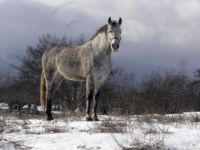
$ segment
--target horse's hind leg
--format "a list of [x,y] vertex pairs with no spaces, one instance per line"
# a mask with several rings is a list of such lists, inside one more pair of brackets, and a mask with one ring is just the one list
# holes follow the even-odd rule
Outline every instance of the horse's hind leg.
[[46,82],[46,101],[47,103],[46,108],[47,120],[49,121],[53,120],[52,113],[51,114],[52,106],[52,82],[48,81],[47,79]]
[[51,81],[47,81],[46,85],[47,89],[46,89],[47,105],[46,112],[47,116],[47,120],[53,120],[52,113],[51,114],[52,106],[52,102],[53,96],[54,96],[56,91],[59,87],[61,82],[62,82],[63,79],[62,76],[58,75],[56,75],[54,79]]

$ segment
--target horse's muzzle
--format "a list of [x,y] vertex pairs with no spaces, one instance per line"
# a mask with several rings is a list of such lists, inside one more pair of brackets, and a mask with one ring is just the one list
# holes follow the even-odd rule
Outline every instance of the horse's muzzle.
[[111,43],[111,47],[112,51],[116,52],[119,48],[120,39],[119,41],[118,38],[114,38]]
[[118,43],[114,43],[110,46],[112,46],[112,49],[117,50],[119,48],[119,44]]

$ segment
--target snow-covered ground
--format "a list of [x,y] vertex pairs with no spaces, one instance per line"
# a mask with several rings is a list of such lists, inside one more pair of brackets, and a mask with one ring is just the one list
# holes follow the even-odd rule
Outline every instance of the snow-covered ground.
[[8,104],[4,103],[0,103],[0,111],[7,110],[8,110]]
[[125,117],[107,116],[101,116],[98,118],[102,121],[94,122],[86,122],[83,117],[55,117],[55,120],[49,122],[42,118],[31,118],[22,119],[9,115],[5,116],[0,114],[0,140],[1,138],[0,149],[6,150],[15,149],[22,149],[29,150],[27,149],[40,150],[117,150],[129,148],[159,149],[186,150],[200,150],[200,113],[196,112],[187,113],[161,116],[162,115],[138,115]]

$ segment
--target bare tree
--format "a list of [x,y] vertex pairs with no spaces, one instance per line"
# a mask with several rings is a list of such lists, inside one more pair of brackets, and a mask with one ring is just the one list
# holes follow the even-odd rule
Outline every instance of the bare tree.
[[141,94],[144,101],[144,104],[146,104],[146,110],[147,110],[152,113],[152,112],[169,113],[175,113],[180,112],[186,110],[186,106],[189,99],[188,92],[188,86],[190,82],[188,78],[184,74],[173,72],[166,72],[163,76],[159,73],[154,73],[150,76],[143,82],[143,86]]
[[135,75],[132,73],[128,73],[123,70],[123,69],[116,66],[115,65],[112,70],[110,75],[105,83],[106,83],[100,92],[100,102],[99,100],[100,106],[100,111],[106,113],[110,112],[114,113],[118,112],[119,113],[127,113],[131,111],[130,103],[132,103],[131,98],[132,93],[135,91]]

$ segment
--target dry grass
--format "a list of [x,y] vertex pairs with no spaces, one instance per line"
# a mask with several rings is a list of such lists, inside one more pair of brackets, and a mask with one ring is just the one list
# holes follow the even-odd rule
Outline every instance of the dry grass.
[[197,114],[193,114],[189,117],[189,121],[193,123],[195,123],[200,122],[200,116]]
[[[43,122],[44,118],[42,120],[41,118],[46,116],[37,116],[37,117],[29,115],[24,115],[20,116],[15,114],[9,113],[4,113],[2,117],[0,119],[0,133],[9,133],[24,132],[28,134],[36,134],[53,133],[60,133],[65,132],[67,131],[67,127],[64,127],[58,124],[60,123],[55,120],[50,122],[46,122],[42,123],[43,124],[38,124],[38,126],[31,127],[31,124],[30,119],[31,119],[35,118],[40,120]],[[39,131],[38,129],[39,126],[40,127]],[[66,121],[65,122],[66,124]]]
[[4,149],[13,150],[30,150],[33,148],[23,145],[23,143],[19,141],[10,141],[5,139],[1,142],[3,142],[1,146],[0,147],[0,148]]
[[[158,116],[157,115],[155,120],[155,116],[147,115],[145,116],[137,116],[137,118],[133,121],[131,118],[127,117],[128,122],[128,126],[127,124],[129,130],[130,136],[127,143],[120,143],[114,135],[113,134],[113,138],[117,145],[123,150],[165,150],[166,148],[165,144],[164,143],[164,134],[167,133],[168,133],[168,128],[165,128],[161,126],[157,123]],[[139,131],[140,133],[137,132]]]
[[2,133],[6,130],[5,129],[6,124],[5,117],[1,117],[0,120],[0,133]]
[[47,126],[45,128],[45,132],[48,133],[61,133],[66,132],[66,129],[61,127],[56,124],[51,124],[53,125]]
[[166,115],[162,116],[161,121],[161,123],[165,124],[174,123],[177,125],[185,122],[189,120],[188,119],[184,117],[184,116],[180,114],[181,115],[172,115],[170,116]]
[[95,132],[102,133],[122,133],[126,132],[127,123],[125,122],[119,121],[115,121],[111,119],[107,119],[105,120],[101,123],[96,125],[95,130]]
[[163,150],[167,149],[164,143],[164,137],[160,135],[159,136],[155,136],[151,135],[152,136],[148,136],[145,134],[141,137],[134,137],[136,138],[130,137],[128,146],[127,147],[127,143],[120,143],[114,135],[113,138],[116,143],[121,150]]
[[[127,149],[137,150],[165,150],[166,148],[165,146],[163,137],[150,137],[149,139],[143,138],[142,140],[134,139],[134,142],[129,145],[132,147]],[[123,149],[126,150],[126,148]]]

